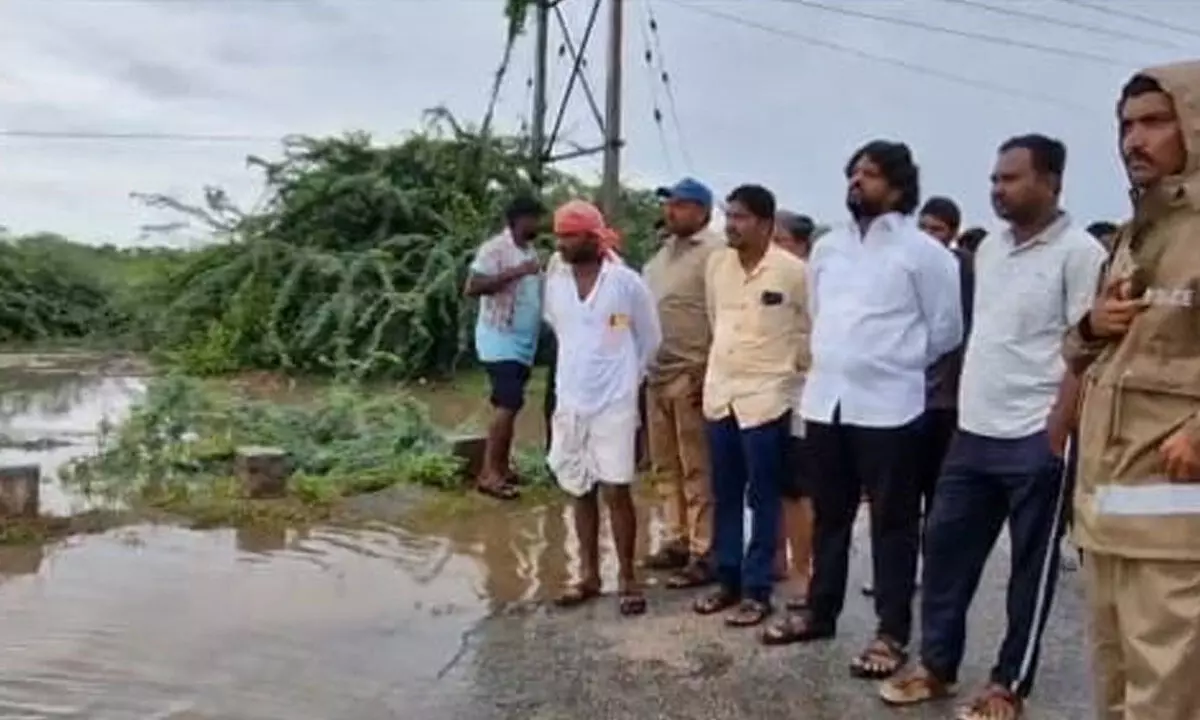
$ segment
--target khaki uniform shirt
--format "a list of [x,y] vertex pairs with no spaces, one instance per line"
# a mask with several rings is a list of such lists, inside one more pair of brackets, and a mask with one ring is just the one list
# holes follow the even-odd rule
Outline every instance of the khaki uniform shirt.
[[703,374],[711,342],[711,330],[706,307],[705,272],[708,259],[714,251],[725,246],[724,235],[707,228],[687,238],[669,236],[658,251],[643,267],[643,276],[656,300],[663,339],[656,357],[649,371],[648,382],[653,385],[667,385],[684,373]]

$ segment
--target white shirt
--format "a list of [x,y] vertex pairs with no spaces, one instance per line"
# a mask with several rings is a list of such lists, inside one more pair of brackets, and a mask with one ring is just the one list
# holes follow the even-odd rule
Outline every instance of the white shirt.
[[970,433],[997,438],[1021,438],[1043,431],[1065,370],[1061,349],[1063,334],[1089,310],[1107,254],[1102,245],[1064,213],[1053,224],[1018,247],[1009,229],[991,232],[975,253],[974,322],[965,354],[959,394],[959,428]]
[[555,389],[558,408],[585,416],[594,415],[619,403],[627,403],[636,408],[639,387],[661,341],[661,333],[654,299],[639,274],[619,261],[605,261],[588,297],[580,300],[574,275],[564,262],[567,271],[548,273],[544,306],[545,318],[557,336],[558,352]]
[[811,336],[812,364],[806,379],[800,409],[805,420],[830,423],[837,408],[842,423],[866,427],[900,427],[919,417],[925,410],[925,374],[927,366],[961,344],[963,329],[959,269],[953,253],[919,229],[912,220],[894,212],[874,219],[864,237],[853,223],[832,230],[815,244],[809,263],[809,307],[813,320]]

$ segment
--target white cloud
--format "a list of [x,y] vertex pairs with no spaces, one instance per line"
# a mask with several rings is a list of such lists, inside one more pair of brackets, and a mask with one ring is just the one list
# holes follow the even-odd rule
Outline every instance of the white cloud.
[[[878,135],[907,141],[922,165],[925,190],[959,198],[972,222],[988,220],[987,179],[996,144],[1008,135],[1034,130],[1057,134],[1070,145],[1067,205],[1083,218],[1118,217],[1125,211],[1121,172],[1116,164],[1112,106],[1120,83],[1139,65],[1177,58],[1188,37],[1046,2],[992,2],[1002,13],[986,13],[943,1],[855,3],[870,12],[1113,57],[1128,64],[1115,67],[842,16],[771,0],[653,2],[692,165],[687,167],[665,95],[642,59],[646,0],[628,3],[624,177],[653,185],[688,171],[707,181],[718,194],[741,182],[758,181],[776,189],[782,204],[827,220],[842,213],[841,165],[852,148]],[[501,0],[347,0],[323,3],[255,0],[5,0],[0,25],[0,116],[9,130],[215,133],[275,137],[288,133],[330,133],[359,127],[390,138],[417,127],[423,109],[444,103],[466,120],[480,118],[504,36]],[[164,220],[129,199],[131,190],[196,194],[205,184],[219,184],[246,201],[255,198],[259,179],[242,163],[246,153],[272,154],[275,141],[205,144],[0,138],[0,222],[16,230],[53,229],[81,238],[132,241],[140,224]],[[994,84],[1060,97],[1075,109],[993,93],[705,16],[684,4],[732,12],[753,22]],[[502,98],[500,123],[512,129],[527,110],[531,39],[523,39]],[[1003,15],[1005,7],[1162,38],[1161,48]],[[579,96],[564,125],[585,146],[598,139],[588,110]],[[602,100],[603,34],[591,48],[589,73]],[[1120,9],[1161,18],[1162,2],[1127,0]],[[1173,3],[1172,19],[1200,28],[1200,9]],[[573,0],[563,6],[580,29],[589,1]],[[665,116],[666,146],[650,118],[656,97]],[[556,59],[552,85],[561,89],[568,64]],[[598,158],[566,166],[595,176]]]

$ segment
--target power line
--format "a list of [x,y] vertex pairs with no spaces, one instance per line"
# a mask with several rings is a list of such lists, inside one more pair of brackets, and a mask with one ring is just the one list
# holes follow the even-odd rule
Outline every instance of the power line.
[[977,0],[939,0],[942,2],[980,10],[1000,15],[1009,16],[1081,31],[1112,38],[1126,40],[1154,46],[1180,48],[1180,45],[1158,38],[1152,38],[1116,30],[1097,25],[1066,20],[1052,16],[1006,6],[1002,7],[993,5]]
[[843,7],[826,5],[810,0],[780,0],[787,3],[847,16],[953,36],[1070,58],[1084,60],[1097,63],[1126,67],[1127,63],[1101,55],[1050,46],[1003,37],[956,29],[909,19],[886,16]]
[[24,139],[74,140],[87,141],[91,140],[184,142],[193,143],[237,143],[278,142],[283,136],[266,136],[211,134],[168,132],[121,132],[99,131],[60,131],[13,129],[0,129],[0,137]]
[[652,4],[652,0],[644,0],[647,16],[647,23],[654,41],[658,64],[657,69],[666,92],[669,108],[678,138],[685,165],[689,172],[694,172],[694,167],[686,138],[680,118],[672,81],[665,64],[665,55],[663,51],[658,22]]
[[1099,13],[1126,20],[1142,23],[1149,26],[1189,35],[1200,37],[1200,29],[1184,27],[1165,21],[1117,9],[1101,3],[1087,2],[1080,0],[1058,0],[1060,2],[1077,7],[1084,8]]
[[651,98],[653,119],[661,148],[669,175],[675,175],[674,163],[663,125],[663,115],[659,101],[656,72],[654,61],[654,52],[651,39],[648,30],[648,23],[638,23],[641,36],[644,47],[643,58],[647,75]]
[[1064,101],[1059,97],[1032,92],[984,80],[977,79],[887,56],[874,54],[856,47],[839,44],[824,38],[807,35],[796,31],[762,23],[721,11],[672,0],[676,7],[800,42],[813,47],[819,47],[892,67],[905,69],[911,72],[938,78],[945,81],[979,90],[986,90],[996,94],[1025,99],[1078,111],[1089,110],[1076,104]]

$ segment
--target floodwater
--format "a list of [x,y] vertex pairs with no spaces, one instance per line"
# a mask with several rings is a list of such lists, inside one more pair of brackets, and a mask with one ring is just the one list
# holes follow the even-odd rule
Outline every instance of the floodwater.
[[[473,514],[448,522],[418,521],[357,531],[323,528],[300,531],[195,531],[163,526],[134,526],[39,547],[1,547],[0,555],[0,718],[300,719],[456,717],[452,704],[470,680],[471,633],[487,618],[550,595],[570,577],[574,557],[568,514],[560,507],[524,507]],[[6,463],[39,462],[43,467],[43,512],[66,513],[85,507],[54,484],[56,466],[96,449],[99,422],[119,422],[144,389],[144,382],[129,366],[78,358],[8,359],[0,363],[0,460]]]

